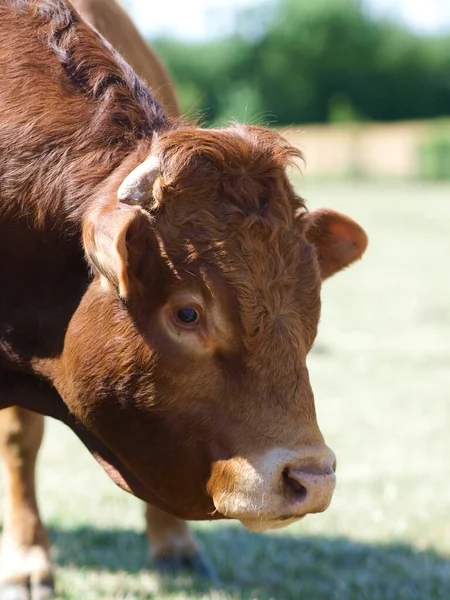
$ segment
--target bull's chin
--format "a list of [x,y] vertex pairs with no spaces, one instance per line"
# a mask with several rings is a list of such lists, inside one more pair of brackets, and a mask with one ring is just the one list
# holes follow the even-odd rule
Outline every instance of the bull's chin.
[[265,507],[258,504],[251,498],[250,494],[245,494],[242,492],[233,494],[220,493],[213,497],[214,504],[218,512],[226,516],[226,518],[240,521],[245,528],[253,532],[262,532],[286,527],[295,522],[303,518],[307,513],[301,512],[301,508],[286,501],[281,495],[275,494],[266,494],[265,501],[266,499]]
[[305,514],[301,516],[289,517],[284,517],[264,520],[259,518],[251,519],[242,519],[240,520],[243,526],[250,531],[255,533],[259,533],[271,530],[281,529],[290,525],[303,518],[304,518]]

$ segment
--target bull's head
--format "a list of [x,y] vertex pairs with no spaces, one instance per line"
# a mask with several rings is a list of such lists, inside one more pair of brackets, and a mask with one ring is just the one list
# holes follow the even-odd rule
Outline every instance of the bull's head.
[[105,449],[102,460],[114,480],[163,509],[181,517],[200,519],[222,516],[239,519],[251,530],[282,526],[308,513],[322,511],[329,505],[335,485],[335,458],[319,431],[305,359],[316,337],[319,318],[321,281],[359,259],[367,246],[366,234],[354,221],[331,210],[307,211],[288,181],[285,168],[298,153],[278,135],[265,129],[239,126],[223,130],[182,129],[163,133],[112,176],[84,219],[84,246],[96,275],[69,326],[64,349],[64,377],[58,385],[74,417],[86,430],[86,443],[94,450],[97,442]]

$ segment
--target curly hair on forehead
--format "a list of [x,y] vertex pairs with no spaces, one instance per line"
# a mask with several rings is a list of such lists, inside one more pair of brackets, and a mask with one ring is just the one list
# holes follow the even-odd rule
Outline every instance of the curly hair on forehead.
[[[221,129],[205,129],[190,127],[184,127],[166,131],[157,137],[156,148],[158,153],[163,160],[165,177],[168,182],[182,181],[186,178],[197,180],[202,178],[202,168],[206,168],[209,174],[215,171],[222,175],[229,175],[247,173],[255,177],[262,176],[276,176],[289,165],[293,165],[296,159],[303,159],[300,149],[294,147],[277,132],[263,127],[235,124],[229,127]],[[200,169],[200,173],[195,173],[196,166]]]
[[290,145],[278,132],[261,127],[236,124],[224,129],[203,129],[191,127],[182,127],[156,134],[152,152],[158,157],[161,167],[161,175],[155,199],[159,206],[165,205],[169,211],[172,198],[182,197],[188,201],[191,209],[196,208],[200,210],[218,198],[237,209],[244,215],[259,213],[266,205],[287,202],[293,210],[304,208],[303,201],[295,196],[294,192],[287,193],[286,167],[293,165],[303,158],[301,151]]

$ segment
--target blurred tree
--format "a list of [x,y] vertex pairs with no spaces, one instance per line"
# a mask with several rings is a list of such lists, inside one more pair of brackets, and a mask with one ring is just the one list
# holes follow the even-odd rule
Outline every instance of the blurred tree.
[[207,43],[190,44],[167,40],[156,40],[155,44],[175,78],[184,109],[204,116],[207,121],[221,121],[229,119],[270,121],[274,119],[281,124],[357,119],[390,120],[431,117],[450,113],[450,36],[432,37],[420,36],[403,27],[368,15],[361,0],[316,0],[309,2],[294,0],[267,0],[259,6],[236,14],[236,34],[229,38]]

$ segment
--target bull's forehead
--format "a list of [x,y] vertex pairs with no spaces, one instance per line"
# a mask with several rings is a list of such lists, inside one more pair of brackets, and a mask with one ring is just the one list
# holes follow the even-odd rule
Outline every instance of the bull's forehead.
[[286,168],[302,155],[275,131],[262,128],[237,125],[223,130],[182,129],[172,130],[156,137],[152,147],[160,168],[160,176],[152,192],[154,206],[170,213],[171,222],[179,226],[187,221],[199,221],[205,225],[208,221],[214,229],[214,220],[219,219],[226,229],[248,218],[263,216],[291,223],[296,210],[303,207],[303,201],[295,195],[286,175]]
[[222,266],[225,276],[236,294],[243,330],[243,338],[246,348],[254,363],[264,365],[277,363],[276,370],[283,373],[298,371],[295,367],[300,356],[305,356],[315,338],[320,311],[320,276],[315,254],[298,233],[290,229],[282,228],[265,239],[260,235],[252,235],[247,231],[243,236],[235,236],[229,243],[228,262]]

